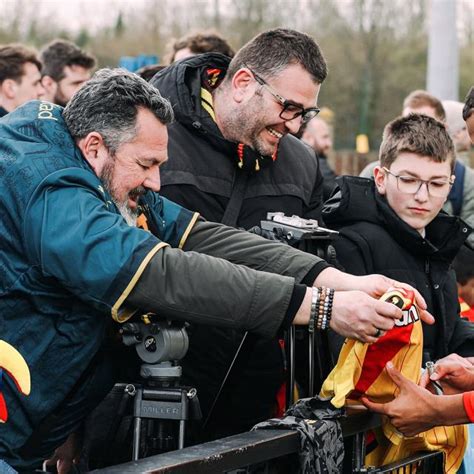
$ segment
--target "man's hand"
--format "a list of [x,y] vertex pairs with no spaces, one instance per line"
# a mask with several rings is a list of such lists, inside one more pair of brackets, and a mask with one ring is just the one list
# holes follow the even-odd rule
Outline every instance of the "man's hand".
[[335,291],[331,320],[329,325],[333,330],[345,337],[356,339],[362,342],[369,343],[376,342],[379,337],[389,330],[393,328],[396,320],[402,318],[402,311],[393,304],[377,300],[373,298],[366,293],[361,291]]
[[[396,320],[402,318],[402,311],[393,304],[377,300],[363,292],[359,291],[335,291],[334,297],[330,327],[339,334],[345,337],[356,339],[363,342],[372,343],[387,331],[393,328]],[[301,305],[293,320],[293,324],[307,325],[309,323],[311,304],[312,288],[307,288],[305,296]]]
[[426,389],[405,378],[399,371],[395,369],[392,363],[388,362],[386,366],[387,372],[399,389],[399,393],[392,402],[380,404],[372,402],[365,397],[361,399],[362,403],[372,411],[388,416],[392,424],[402,433],[406,436],[412,436],[436,426],[464,424],[469,421],[463,402],[462,394],[435,396]]
[[456,354],[451,354],[435,362],[435,372],[430,376],[425,371],[419,385],[426,387],[430,380],[435,381],[439,381],[442,386],[444,393],[448,395],[461,393],[467,391],[474,390],[474,366],[471,361]]
[[424,388],[419,386],[407,379],[389,362],[385,367],[389,375],[400,390],[398,396],[391,402],[382,404],[373,402],[364,397],[361,400],[364,405],[372,411],[388,416],[392,424],[401,432],[407,436],[412,436],[431,428],[436,425],[443,424],[441,414],[437,408],[440,404],[439,402],[443,397],[437,397]]
[[415,302],[421,319],[428,324],[433,324],[435,320],[427,310],[426,302],[418,290],[407,284],[378,274],[362,276],[356,276],[345,273],[333,268],[327,268],[318,275],[313,286],[325,286],[333,288],[336,290],[357,290],[362,291],[375,298],[379,298],[391,288],[402,288],[414,291],[415,295]]
[[43,470],[46,470],[45,466],[51,466],[56,465],[56,467],[58,474],[68,474],[73,465],[79,462],[82,442],[81,444],[80,436],[76,433],[71,433],[63,445],[56,449],[52,457],[43,463]]

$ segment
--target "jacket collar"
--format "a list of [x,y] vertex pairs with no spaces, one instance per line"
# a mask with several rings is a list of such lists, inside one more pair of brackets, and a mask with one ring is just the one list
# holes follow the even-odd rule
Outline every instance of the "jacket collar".
[[377,192],[373,179],[345,176],[336,179],[339,189],[325,204],[323,211],[323,219],[327,224],[338,228],[364,221],[380,225],[386,229],[390,234],[402,247],[409,248],[411,252],[428,256],[435,255],[440,258],[452,260],[472,229],[463,221],[457,217],[449,215],[442,210],[426,228],[426,237],[424,238],[414,229],[404,222],[392,209],[384,197]]

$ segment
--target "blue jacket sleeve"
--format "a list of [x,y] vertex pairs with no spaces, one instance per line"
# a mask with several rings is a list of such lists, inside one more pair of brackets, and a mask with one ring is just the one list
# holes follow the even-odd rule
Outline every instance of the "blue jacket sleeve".
[[87,178],[77,177],[73,180],[68,177],[56,178],[54,185],[45,183],[34,193],[27,207],[23,228],[26,255],[32,264],[38,267],[44,276],[56,279],[59,284],[84,301],[115,316],[121,304],[133,287],[151,258],[161,248],[167,244],[148,232],[137,228],[128,226],[110,201],[101,197],[100,191],[89,185]]

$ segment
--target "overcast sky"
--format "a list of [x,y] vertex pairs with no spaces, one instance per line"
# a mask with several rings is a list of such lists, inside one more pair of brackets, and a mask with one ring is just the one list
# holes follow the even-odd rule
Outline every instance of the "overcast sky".
[[[97,28],[115,24],[117,15],[120,10],[124,13],[140,11],[140,6],[148,2],[160,3],[156,0],[0,0],[0,21],[3,10],[20,9],[26,7],[34,9],[43,24],[50,15],[67,30],[77,31],[82,26],[86,26],[94,32]],[[455,1],[458,5],[458,19],[462,20],[459,17],[464,5],[467,5],[474,9],[474,0],[430,0],[434,1]],[[208,3],[210,0],[172,0],[172,4],[188,4],[194,8],[200,3]],[[341,5],[341,11],[345,10],[344,5],[355,0],[331,0]],[[230,0],[219,0],[220,10],[224,15],[226,8],[225,3]],[[288,0],[288,3],[303,3],[307,0]]]

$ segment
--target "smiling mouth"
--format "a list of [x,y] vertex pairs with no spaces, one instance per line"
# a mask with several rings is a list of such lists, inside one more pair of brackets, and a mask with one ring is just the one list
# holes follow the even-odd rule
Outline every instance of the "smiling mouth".
[[283,134],[277,131],[270,127],[266,127],[266,129],[270,134],[278,139],[281,139],[283,136]]

